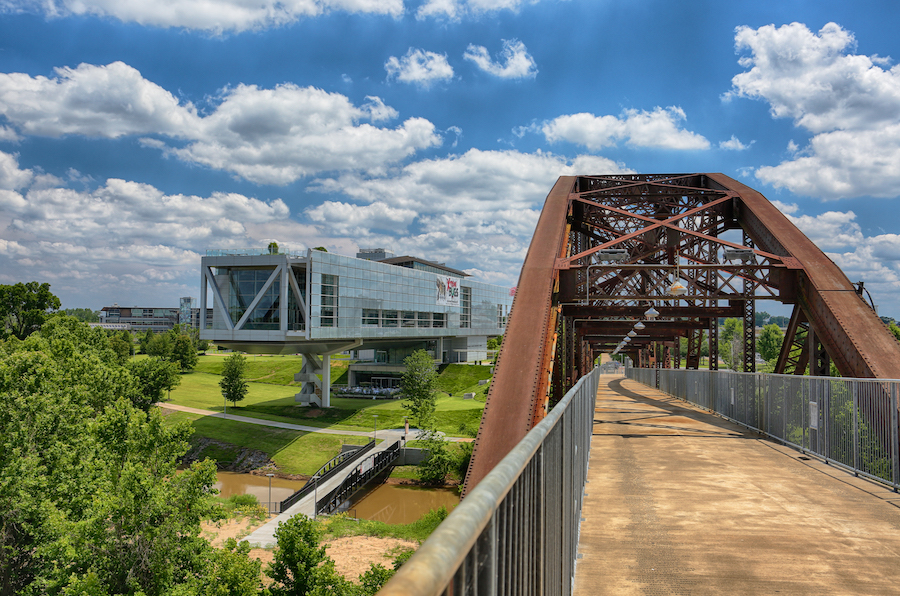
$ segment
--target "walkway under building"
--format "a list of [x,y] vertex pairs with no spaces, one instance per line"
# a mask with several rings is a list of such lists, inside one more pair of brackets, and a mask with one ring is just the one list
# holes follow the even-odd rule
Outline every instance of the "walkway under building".
[[900,590],[900,494],[766,439],[729,422],[622,376],[606,375],[600,378],[575,578],[575,595],[617,594],[897,594]]

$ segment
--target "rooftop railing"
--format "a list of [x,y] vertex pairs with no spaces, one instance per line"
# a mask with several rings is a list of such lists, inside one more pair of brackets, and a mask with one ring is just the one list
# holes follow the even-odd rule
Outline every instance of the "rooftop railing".
[[[272,254],[267,248],[236,248],[232,249],[206,249],[206,257],[235,256],[259,256]],[[274,254],[294,257],[306,257],[306,251],[286,251],[280,250]]]

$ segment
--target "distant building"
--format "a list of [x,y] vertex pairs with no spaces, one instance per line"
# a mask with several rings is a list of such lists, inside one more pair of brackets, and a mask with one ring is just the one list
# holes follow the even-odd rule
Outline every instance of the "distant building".
[[120,307],[117,303],[112,306],[103,307],[100,312],[100,326],[107,328],[120,328],[109,326],[128,325],[131,331],[139,333],[151,330],[158,333],[170,330],[179,322],[179,308],[141,307]]
[[368,258],[355,258],[311,249],[302,254],[270,254],[263,249],[252,251],[209,251],[201,261],[202,281],[199,310],[212,306],[212,322],[201,323],[200,336],[219,345],[251,353],[304,354],[304,367],[294,378],[304,383],[297,401],[329,406],[330,355],[353,349],[358,361],[350,366],[350,384],[393,385],[403,369],[403,360],[417,349],[425,349],[437,363],[486,361],[487,357],[487,338],[503,334],[512,302],[511,289],[472,280],[466,273],[443,264],[414,257],[387,257],[380,262],[369,258],[391,254],[383,249],[367,249],[357,254]]

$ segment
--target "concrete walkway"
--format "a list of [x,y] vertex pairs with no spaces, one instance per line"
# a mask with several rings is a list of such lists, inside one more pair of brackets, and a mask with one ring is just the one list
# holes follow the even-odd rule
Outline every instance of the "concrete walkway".
[[243,540],[247,540],[252,547],[269,548],[276,546],[275,532],[279,524],[300,513],[313,518],[314,510],[314,503],[316,498],[321,498],[340,485],[346,477],[350,475],[361,461],[370,456],[386,449],[394,444],[395,440],[385,440],[380,443],[372,450],[368,452],[326,481],[319,483],[317,488],[314,492],[309,494],[286,510],[255,530]]
[[900,496],[879,484],[867,481],[793,450],[762,439],[753,433],[619,375],[601,376],[595,419],[575,581],[576,596],[649,594],[900,594]]
[[[375,432],[345,430],[308,426],[230,414],[225,415],[219,412],[161,402],[154,405],[167,409],[182,412],[225,419],[245,423],[284,429],[336,435],[373,437]],[[400,429],[379,429],[376,436],[381,440],[391,443],[403,437],[404,431]],[[444,436],[445,440],[453,442],[470,442],[474,439],[468,438],[450,437]],[[409,439],[414,440],[417,436],[419,429],[411,427]]]

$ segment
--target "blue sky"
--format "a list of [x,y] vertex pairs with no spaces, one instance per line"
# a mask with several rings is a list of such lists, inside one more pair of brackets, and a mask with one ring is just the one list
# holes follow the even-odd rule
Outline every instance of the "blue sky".
[[199,259],[207,248],[263,247],[273,240],[291,251],[317,246],[352,256],[358,247],[378,247],[443,261],[488,282],[514,286],[544,198],[559,175],[721,171],[759,190],[779,206],[855,280],[865,280],[882,314],[900,318],[900,229],[896,214],[900,184],[900,70],[892,56],[900,56],[895,28],[900,6],[888,1],[709,2],[546,0],[183,0],[0,0],[0,283],[46,280],[67,308],[121,305],[176,305],[178,297],[199,294]]

